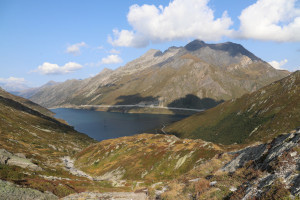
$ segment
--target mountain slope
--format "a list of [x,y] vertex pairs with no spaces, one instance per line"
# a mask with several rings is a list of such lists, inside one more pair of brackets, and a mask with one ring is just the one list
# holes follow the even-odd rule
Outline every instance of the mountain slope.
[[199,40],[195,40],[184,47],[172,47],[164,52],[156,50],[150,50],[139,58],[114,71],[106,69],[94,77],[83,80],[70,80],[60,84],[44,88],[30,97],[31,100],[47,107],[75,105],[116,105],[137,104],[173,107],[198,108],[210,108],[225,100],[236,98],[246,93],[254,91],[274,81],[287,76],[289,72],[275,69],[238,44],[228,42],[220,44],[207,44]]
[[237,99],[231,100],[217,106],[202,113],[197,114],[173,124],[165,128],[165,131],[169,132],[181,137],[190,138],[200,138],[204,140],[222,144],[245,143],[253,141],[265,141],[273,138],[280,133],[294,129],[300,125],[300,71],[297,71],[289,76],[264,87],[257,91],[243,96]]
[[17,96],[14,95],[8,92],[7,92],[0,87],[0,94],[1,98],[4,98],[12,100],[17,102],[23,105],[24,106],[36,111],[37,111],[47,116],[53,116],[53,113],[47,109],[43,107],[42,107],[35,103],[27,99]]
[[[52,113],[46,109],[39,106],[25,99],[13,95],[1,90],[0,93],[0,179],[10,181],[43,191],[50,191],[59,196],[64,196],[75,191],[76,183],[72,183],[72,188],[65,182],[66,178],[74,178],[74,176],[65,171],[62,163],[61,158],[65,156],[71,156],[95,141],[87,136],[76,131],[71,127],[63,123],[52,117]],[[49,178],[49,176],[54,176],[54,178]]]
[[220,146],[200,140],[180,139],[174,136],[169,135],[151,134],[140,134],[134,136],[105,140],[90,146],[79,153],[75,155],[76,160],[75,165],[85,172],[95,177],[99,180],[139,180],[143,182],[147,182],[172,179],[190,170],[194,167],[210,159],[217,154],[223,152],[223,150]]
[[229,199],[233,200],[242,199],[246,200],[255,199],[261,200],[278,199],[299,199],[300,191],[300,177],[299,173],[300,161],[299,153],[300,147],[300,130],[296,131],[294,129],[291,133],[285,134],[281,134],[269,143],[262,143],[249,146],[245,148],[215,156],[215,157],[199,166],[197,166],[187,173],[165,185],[169,189],[164,193],[159,195],[160,199],[174,199],[187,200],[192,198],[197,200],[216,199]]
[[24,90],[22,90],[18,92],[14,92],[13,94],[24,97],[24,98],[28,98],[35,94],[41,90],[45,89],[47,87],[52,86],[58,84],[59,84],[59,82],[51,81],[50,81],[45,84],[39,87],[26,89]]

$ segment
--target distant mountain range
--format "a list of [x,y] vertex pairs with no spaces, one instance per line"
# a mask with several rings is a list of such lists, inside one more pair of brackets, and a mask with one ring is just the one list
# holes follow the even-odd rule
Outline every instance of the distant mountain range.
[[47,86],[35,90],[24,91],[21,95],[30,99],[35,102],[47,107],[67,106],[78,105],[130,105],[134,104],[162,106],[167,107],[174,107],[206,109],[213,107],[226,100],[239,97],[245,93],[252,92],[272,82],[280,79],[288,75],[289,71],[277,70],[247,50],[241,45],[229,42],[218,44],[207,44],[202,41],[196,40],[183,47],[171,47],[164,52],[157,50],[150,50],[140,57],[115,70],[105,69],[94,77],[82,80],[69,80],[65,82]]
[[41,90],[45,89],[47,87],[53,86],[58,84],[61,82],[50,81],[40,87],[31,88],[27,88],[22,90],[16,91],[12,91],[6,90],[12,93],[13,94],[24,97],[24,98],[28,98],[32,96]]
[[280,133],[287,132],[300,126],[300,71],[297,71],[287,77],[273,83],[249,94],[246,94],[239,98],[227,101],[221,104],[216,107],[177,122],[165,128],[165,131],[184,138],[197,138],[216,143],[226,144],[243,143],[249,143],[257,141],[266,141],[275,137]]

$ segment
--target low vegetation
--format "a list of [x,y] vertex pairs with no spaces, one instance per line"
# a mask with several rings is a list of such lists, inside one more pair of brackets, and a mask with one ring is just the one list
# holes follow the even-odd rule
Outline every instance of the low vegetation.
[[211,143],[207,143],[201,140],[191,140],[187,139],[183,140],[171,135],[166,135],[141,134],[133,136],[102,141],[94,145],[90,146],[76,155],[76,166],[85,172],[94,176],[101,180],[109,179],[126,180],[142,180],[147,182],[163,180],[169,180],[177,177],[190,170],[194,167],[208,160],[217,154],[223,152],[222,148]]
[[211,142],[225,144],[227,145],[236,143],[240,144],[258,141],[263,141],[265,142],[277,136],[278,134],[292,130],[299,126],[300,122],[300,71],[298,71],[279,81],[277,81],[257,91],[223,103],[216,107],[177,122],[164,129],[168,132],[183,138],[199,138]]

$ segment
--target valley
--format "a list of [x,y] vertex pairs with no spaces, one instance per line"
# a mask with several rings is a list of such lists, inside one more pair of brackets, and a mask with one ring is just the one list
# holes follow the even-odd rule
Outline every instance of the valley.
[[[22,95],[30,100],[9,93],[0,89],[0,198],[47,199],[185,199],[250,199],[254,197],[258,199],[298,199],[300,194],[299,175],[300,161],[299,157],[300,147],[300,71],[291,72],[275,69],[240,45],[232,43],[208,44],[196,39],[183,47],[172,47],[164,52],[151,50],[139,58],[115,70],[104,70],[94,77],[82,80],[70,80],[65,82],[49,84],[40,88],[23,91]],[[37,103],[52,109],[41,107]]]

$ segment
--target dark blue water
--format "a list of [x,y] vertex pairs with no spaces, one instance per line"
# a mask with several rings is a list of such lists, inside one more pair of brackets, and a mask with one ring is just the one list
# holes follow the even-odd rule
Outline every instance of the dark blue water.
[[177,121],[187,116],[175,115],[168,115],[146,114],[139,114],[117,113],[105,112],[86,110],[63,108],[52,109],[52,111],[57,114],[54,116],[57,118],[64,119],[67,123],[75,128],[78,132],[84,133],[93,138],[99,141],[118,137],[129,136],[140,133],[155,133],[155,129],[160,129],[164,125]]

